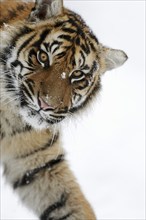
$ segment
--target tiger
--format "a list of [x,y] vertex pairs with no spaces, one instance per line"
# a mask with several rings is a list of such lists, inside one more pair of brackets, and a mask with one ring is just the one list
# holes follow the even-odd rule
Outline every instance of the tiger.
[[0,84],[1,88],[0,93],[0,134],[1,156],[1,164],[4,169],[4,174],[7,181],[19,196],[24,205],[30,209],[41,220],[96,220],[95,212],[85,197],[79,184],[69,166],[66,157],[66,153],[62,145],[60,132],[62,123],[90,106],[94,97],[98,95],[101,89],[101,77],[105,72],[121,66],[125,63],[128,57],[124,51],[110,48],[101,44],[93,32],[80,15],[66,8],[64,4],[63,0],[41,0],[31,1],[3,0],[0,4],[0,27],[1,31],[0,38]]

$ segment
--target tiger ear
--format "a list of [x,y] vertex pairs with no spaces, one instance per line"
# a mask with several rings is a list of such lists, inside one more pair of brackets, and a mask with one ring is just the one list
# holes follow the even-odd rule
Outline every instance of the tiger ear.
[[119,67],[125,63],[128,58],[128,57],[124,51],[120,50],[113,49],[109,48],[103,47],[101,53],[101,57],[104,61],[106,71],[111,70],[115,68]]
[[54,16],[60,15],[63,11],[63,0],[36,0],[35,5],[35,6],[32,10],[28,19],[29,21],[34,22],[35,22],[48,19]]

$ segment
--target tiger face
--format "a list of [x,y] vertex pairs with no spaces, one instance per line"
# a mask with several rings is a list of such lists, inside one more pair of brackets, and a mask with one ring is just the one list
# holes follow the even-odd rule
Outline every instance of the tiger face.
[[[123,51],[110,49],[102,46],[90,29],[85,23],[80,16],[71,11],[63,8],[60,0],[49,2],[51,1],[37,1],[35,7],[32,11],[27,21],[21,24],[15,26],[20,28],[15,32],[14,27],[13,30],[14,34],[10,42],[11,47],[6,47],[4,50],[6,55],[4,61],[6,59],[4,79],[5,77],[4,88],[11,91],[8,96],[12,96],[17,97],[14,102],[19,113],[25,122],[36,128],[41,129],[60,122],[68,116],[82,108],[88,103],[92,96],[100,90],[100,79],[102,74],[107,70],[109,70],[121,65],[126,61],[127,57]],[[48,6],[48,10],[43,7],[43,3]]]

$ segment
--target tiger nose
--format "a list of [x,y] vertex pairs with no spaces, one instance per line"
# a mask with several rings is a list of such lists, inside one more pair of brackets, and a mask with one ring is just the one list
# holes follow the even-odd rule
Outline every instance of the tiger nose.
[[43,101],[45,100],[41,97],[39,97],[38,102],[39,105],[41,109],[45,111],[50,110],[54,110],[55,108],[51,106],[46,102],[48,101]]

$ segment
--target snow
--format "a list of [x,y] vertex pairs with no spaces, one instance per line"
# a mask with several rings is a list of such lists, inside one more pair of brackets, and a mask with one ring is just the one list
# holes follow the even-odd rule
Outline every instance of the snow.
[[61,75],[62,80],[63,79],[66,79],[66,75],[67,75],[64,71]]

